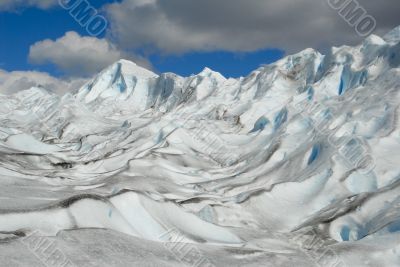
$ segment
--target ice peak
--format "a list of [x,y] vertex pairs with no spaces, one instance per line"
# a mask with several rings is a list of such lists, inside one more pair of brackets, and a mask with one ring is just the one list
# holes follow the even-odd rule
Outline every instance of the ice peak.
[[137,66],[138,65],[134,62],[129,60],[123,59],[118,60],[116,63],[119,63],[123,65],[125,64],[126,65],[133,65]]
[[149,70],[146,69],[129,60],[121,59],[104,70],[92,80],[82,87],[78,93],[78,98],[85,99],[86,104],[99,98],[107,98],[112,97],[125,99],[127,96],[127,91],[133,90],[136,85],[141,83],[146,84],[149,79],[156,78],[158,77],[158,75]]
[[133,76],[146,79],[147,78],[153,78],[158,77],[158,75],[151,71],[145,68],[140,66],[133,62],[125,59],[121,59],[115,63],[121,67],[121,74],[124,76]]
[[400,25],[399,25],[388,33],[383,37],[384,40],[390,43],[396,43],[400,42]]
[[211,69],[207,67],[205,67],[202,71],[201,73],[212,73],[215,72]]
[[215,78],[219,80],[226,80],[226,79],[221,73],[214,71],[211,69],[207,67],[206,67],[197,75],[204,77],[211,77]]
[[385,45],[386,43],[386,41],[379,36],[372,34],[366,38],[364,42],[364,44],[368,44],[381,45]]

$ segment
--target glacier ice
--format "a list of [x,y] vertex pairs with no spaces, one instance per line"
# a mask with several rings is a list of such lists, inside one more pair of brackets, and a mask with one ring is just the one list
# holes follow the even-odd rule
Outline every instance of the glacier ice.
[[[134,261],[130,255],[136,255],[130,247],[154,253],[155,257],[147,255],[141,265],[184,265],[181,259],[168,251],[168,243],[181,242],[194,246],[211,265],[256,266],[263,264],[274,266],[399,266],[400,207],[399,202],[400,178],[399,159],[400,141],[399,116],[400,82],[400,48],[399,27],[382,38],[373,34],[358,46],[336,47],[327,55],[308,49],[257,69],[246,77],[235,79],[225,77],[207,68],[197,75],[182,77],[172,73],[156,74],[126,60],[120,60],[97,75],[76,92],[60,96],[48,92],[42,88],[34,88],[9,96],[0,95],[0,236],[1,256],[21,248],[20,237],[37,231],[50,240],[56,240],[75,264],[118,266]],[[109,259],[102,263],[93,251],[87,251],[84,257],[81,253],[94,239],[105,255],[110,250],[104,242],[108,239],[121,245],[127,254],[114,262]],[[33,267],[37,263],[24,252]],[[318,244],[310,244],[309,239],[316,240]]]

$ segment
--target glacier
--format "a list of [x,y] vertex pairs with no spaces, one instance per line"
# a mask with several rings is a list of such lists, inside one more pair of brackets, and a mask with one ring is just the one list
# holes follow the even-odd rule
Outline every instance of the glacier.
[[[195,75],[184,77],[171,73],[156,74],[127,60],[120,60],[97,75],[76,91],[59,96],[37,86],[11,95],[0,95],[0,255],[4,264],[14,266],[124,266],[128,265],[159,266],[400,266],[400,130],[399,126],[400,84],[400,26],[383,37],[372,35],[356,46],[333,47],[326,56],[313,49],[308,49],[261,67],[244,78],[227,78],[208,68]],[[67,261],[50,263],[51,256],[39,251],[41,243],[32,244],[32,236],[56,245]]]

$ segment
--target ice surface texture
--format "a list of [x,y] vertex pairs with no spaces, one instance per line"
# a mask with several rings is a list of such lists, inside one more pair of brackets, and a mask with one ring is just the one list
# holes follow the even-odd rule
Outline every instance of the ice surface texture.
[[[265,260],[273,265],[292,266],[294,257],[299,257],[298,265],[320,264],[310,251],[302,248],[305,241],[296,237],[307,237],[311,232],[335,257],[323,259],[350,265],[392,266],[400,264],[398,235],[400,230],[400,130],[399,125],[400,83],[400,55],[399,28],[383,37],[369,36],[360,46],[335,48],[325,56],[314,50],[308,49],[256,70],[246,77],[237,79],[227,78],[209,69],[190,77],[183,77],[170,73],[158,75],[126,60],[117,62],[95,77],[75,93],[59,97],[41,88],[34,88],[9,96],[0,96],[0,231],[8,241],[12,237],[37,231],[53,239],[62,230],[83,229],[89,239],[92,228],[108,229],[110,235],[124,234],[130,238],[133,246],[138,246],[137,238],[145,240],[159,252],[159,243],[171,242],[170,233],[184,237],[184,242],[198,245],[214,264],[247,265]],[[17,244],[7,241],[3,246],[9,249]],[[214,256],[219,250],[221,258]]]

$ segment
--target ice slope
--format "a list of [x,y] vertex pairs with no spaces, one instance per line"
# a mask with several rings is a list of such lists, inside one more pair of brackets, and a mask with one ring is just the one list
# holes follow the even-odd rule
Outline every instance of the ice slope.
[[[227,78],[207,68],[197,75],[183,77],[170,73],[158,75],[124,59],[107,68],[75,93],[60,97],[37,87],[11,96],[0,96],[0,230],[7,238],[21,232],[27,234],[39,230],[43,235],[54,236],[62,230],[97,228],[107,229],[150,241],[169,242],[171,231],[203,249],[214,245],[228,261],[236,258],[239,265],[263,258],[266,254],[275,256],[276,264],[289,255],[307,259],[299,265],[321,264],[315,258],[347,265],[393,266],[399,264],[398,233],[400,229],[400,155],[399,105],[400,101],[400,36],[398,27],[383,37],[372,35],[356,47],[345,46],[333,48],[327,55],[308,49],[256,70],[248,76],[237,79]],[[303,249],[310,231],[321,246]],[[326,254],[327,249],[338,257],[329,258]],[[219,264],[219,260],[207,252],[210,259]]]

